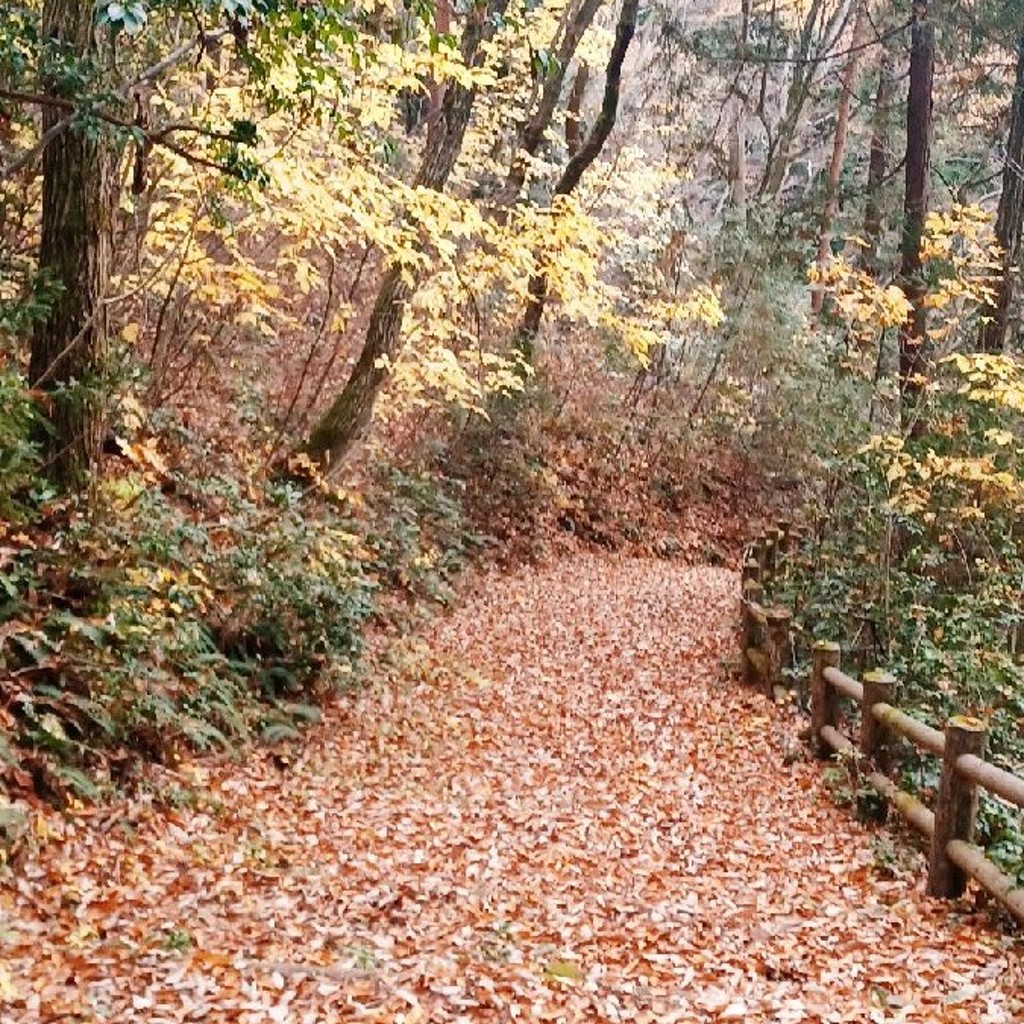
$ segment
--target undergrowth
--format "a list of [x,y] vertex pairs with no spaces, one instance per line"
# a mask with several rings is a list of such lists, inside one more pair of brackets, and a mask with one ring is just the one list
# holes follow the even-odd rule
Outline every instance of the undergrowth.
[[39,477],[26,417],[8,405],[2,429],[22,431],[22,458],[0,492],[15,512],[0,529],[0,776],[10,789],[33,790],[59,805],[71,796],[93,799],[134,780],[145,760],[174,764],[191,750],[237,752],[253,739],[274,743],[296,737],[302,724],[318,720],[322,702],[358,679],[365,625],[383,609],[382,595],[400,592],[411,600],[446,601],[452,581],[476,543],[447,482],[389,468],[378,473],[370,497],[309,488],[270,477],[179,474],[141,458],[111,459],[93,494],[63,501],[29,491],[24,483]]
[[0,470],[0,506],[8,515],[0,533],[0,784],[62,803],[72,797],[94,799],[145,779],[146,762],[178,763],[194,750],[239,754],[251,741],[292,741],[334,693],[361,683],[364,634],[369,623],[400,629],[417,608],[448,604],[458,574],[471,560],[534,561],[561,545],[588,545],[695,561],[727,562],[737,550],[747,516],[744,495],[756,500],[749,464],[718,450],[697,459],[684,437],[639,429],[629,410],[613,404],[585,415],[560,408],[543,388],[507,408],[453,426],[446,412],[401,455],[369,454],[345,490],[324,482],[308,465],[289,477],[275,476],[256,445],[228,454],[188,431],[165,409],[157,443],[139,410],[123,410],[90,494],[59,500],[37,482],[45,478],[35,445],[36,418],[22,379],[14,372],[0,386],[0,438],[9,443],[10,459]]
[[[812,533],[771,585],[770,599],[794,609],[798,659],[805,664],[814,640],[838,640],[844,652],[844,667],[853,674],[881,666],[898,678],[896,703],[922,721],[941,729],[953,715],[973,715],[988,723],[987,758],[1011,772],[1024,773],[1024,590],[1024,556],[1019,525],[1022,421],[1016,408],[993,402],[984,385],[990,376],[1009,372],[992,360],[968,377],[975,390],[961,387],[961,375],[951,372],[932,397],[927,428],[919,437],[878,436],[830,462],[825,504],[816,511]],[[1024,814],[982,791],[977,839],[1004,870],[1024,882]],[[902,787],[930,798],[938,785],[939,769],[936,759],[901,741],[892,751]]]

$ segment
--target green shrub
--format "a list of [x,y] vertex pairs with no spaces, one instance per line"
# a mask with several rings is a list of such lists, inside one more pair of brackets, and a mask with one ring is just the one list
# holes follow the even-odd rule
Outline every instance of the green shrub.
[[335,689],[355,682],[365,622],[377,612],[376,596],[385,588],[415,599],[448,600],[452,581],[478,541],[464,525],[456,488],[441,478],[384,468],[366,502],[299,490],[293,483],[270,481],[261,486],[225,476],[196,480],[134,467],[101,480],[88,500],[51,507],[35,538],[7,550],[0,565],[0,615],[8,628],[0,668],[15,672],[19,688],[0,727],[9,731],[8,760],[45,765],[50,788],[65,787],[92,799],[138,757],[173,762],[188,750],[233,749],[256,736],[270,743],[295,738],[304,724],[318,720],[317,704]]
[[[1017,389],[1019,368],[1012,361],[984,358],[946,367],[937,381],[924,419],[928,428],[911,437],[889,434],[834,459],[829,467],[829,508],[817,520],[815,535],[773,589],[773,597],[797,607],[796,624],[805,649],[813,639],[839,640],[851,672],[882,665],[899,679],[898,704],[938,728],[953,714],[973,714],[989,722],[988,757],[1008,770],[1024,771],[1024,669],[1020,631],[1024,617],[1024,553],[1018,521],[1024,502],[1024,418],[1016,401],[1002,401],[1000,387]],[[979,829],[1005,868],[1023,872],[1022,816],[991,800],[983,801]],[[904,784],[927,792],[937,784],[936,762],[905,747],[902,767]]]
[[0,519],[11,521],[22,521],[29,517],[32,488],[37,486],[40,466],[38,445],[36,439],[42,427],[34,402],[21,375],[5,364],[4,357],[0,354]]

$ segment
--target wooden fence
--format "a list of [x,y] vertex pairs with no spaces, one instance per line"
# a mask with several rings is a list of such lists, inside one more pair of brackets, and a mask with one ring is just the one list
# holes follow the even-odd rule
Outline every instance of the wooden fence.
[[[978,719],[956,716],[940,731],[908,715],[893,704],[897,680],[881,669],[867,672],[858,680],[840,670],[840,644],[818,641],[811,651],[810,699],[811,721],[810,737],[817,755],[824,758],[837,754],[855,760],[859,775],[929,841],[928,894],[952,899],[963,895],[968,878],[974,879],[1018,920],[1024,924],[1024,888],[998,869],[974,842],[979,787],[1018,807],[1024,808],[1024,780],[983,759],[987,725]],[[783,681],[783,670],[792,652],[790,610],[764,604],[765,585],[783,568],[786,556],[800,540],[800,533],[785,520],[750,544],[743,568],[743,630],[742,649],[746,679],[771,698]],[[879,768],[888,733],[894,733],[941,760],[941,774],[933,810],[899,787]],[[852,699],[860,707],[860,733],[856,743],[839,730],[839,698]]]

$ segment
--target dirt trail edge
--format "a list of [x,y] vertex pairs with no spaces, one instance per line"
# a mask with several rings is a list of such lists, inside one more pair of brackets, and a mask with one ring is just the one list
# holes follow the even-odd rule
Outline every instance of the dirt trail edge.
[[487,581],[452,615],[399,649],[400,672],[331,714],[290,763],[262,752],[244,767],[204,763],[188,766],[158,794],[122,806],[36,819],[37,848],[0,887],[0,1020],[107,1022],[549,1021],[958,1022],[1001,1024],[1024,1020],[1021,946],[989,926],[984,915],[926,900],[916,867],[885,834],[863,829],[827,795],[819,766],[784,756],[797,729],[795,719],[726,679],[723,663],[733,656],[737,580],[730,572],[590,556]]

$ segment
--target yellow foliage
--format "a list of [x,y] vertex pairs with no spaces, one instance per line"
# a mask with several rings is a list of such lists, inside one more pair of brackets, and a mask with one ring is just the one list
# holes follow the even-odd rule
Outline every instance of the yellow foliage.
[[843,256],[835,256],[823,267],[813,266],[809,272],[809,280],[826,288],[833,297],[837,308],[847,322],[852,333],[863,340],[871,340],[879,330],[884,330],[903,324],[912,308],[903,290],[895,285],[881,285],[871,274],[853,267]]
[[[991,215],[979,207],[954,205],[949,211],[928,213],[919,254],[934,282],[924,297],[924,308],[941,313],[941,319],[929,328],[928,335],[935,344],[951,341],[962,326],[967,314],[993,300],[995,279],[1002,267],[1002,252],[994,241]],[[903,324],[911,311],[911,304],[901,288],[894,284],[883,285],[867,272],[856,268],[842,256],[834,256],[824,267],[812,266],[808,279],[828,291],[853,335],[864,341],[872,341],[879,332]],[[865,245],[863,239],[852,237],[846,240],[859,247]]]
[[[905,439],[901,435],[888,434],[875,437],[861,449],[861,453],[879,453],[889,491],[888,500],[893,509],[907,515],[924,515],[925,521],[933,521],[937,504],[960,518],[984,518],[988,509],[999,507],[1019,508],[1024,506],[1024,483],[1013,473],[999,467],[993,454],[967,455],[946,454],[930,449],[916,456],[909,453]],[[1008,432],[990,430],[988,439],[999,448],[1015,440]]]
[[946,364],[954,367],[966,380],[960,391],[971,400],[1002,407],[1017,412],[1024,412],[1024,369],[1019,358],[1013,355],[976,353],[978,354],[958,354],[947,359]]
[[[531,278],[544,275],[551,315],[614,331],[640,364],[646,365],[652,350],[685,330],[715,330],[725,319],[718,294],[684,268],[670,287],[654,268],[673,231],[672,206],[665,200],[679,184],[679,174],[651,161],[647,146],[623,146],[613,161],[593,167],[573,197],[556,196],[550,206],[520,203],[496,218],[480,182],[504,180],[512,156],[495,141],[513,137],[536,90],[529,75],[498,73],[504,67],[529,67],[534,52],[553,47],[568,0],[547,0],[512,19],[483,49],[483,64],[467,69],[453,45],[428,46],[428,28],[401,45],[361,31],[351,47],[351,65],[325,80],[319,106],[333,110],[329,119],[266,109],[223,59],[221,82],[213,91],[198,90],[188,68],[153,97],[160,119],[185,123],[200,114],[214,123],[253,120],[259,137],[253,156],[268,178],[264,186],[243,193],[226,188],[217,173],[159,149],[151,156],[152,192],[122,202],[124,217],[147,227],[140,257],[117,282],[118,293],[142,298],[123,331],[125,343],[153,352],[172,323],[198,352],[231,343],[250,346],[335,344],[360,317],[337,270],[368,259],[367,277],[385,267],[398,267],[417,290],[406,311],[402,354],[394,361],[383,416],[440,401],[481,412],[488,394],[519,389],[528,372],[517,355],[505,355],[527,302]],[[402,92],[425,95],[427,81],[448,79],[479,89],[472,125],[449,194],[413,186],[410,180],[424,132],[400,143]],[[600,67],[610,46],[611,33],[595,27],[586,33],[579,58]],[[273,83],[285,94],[299,81],[298,67],[287,60],[272,71]],[[557,170],[540,158],[529,165],[528,182]]]

